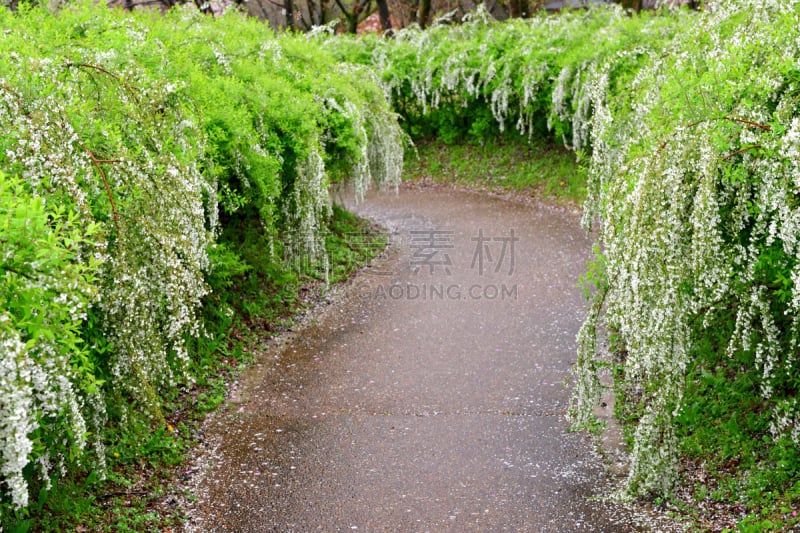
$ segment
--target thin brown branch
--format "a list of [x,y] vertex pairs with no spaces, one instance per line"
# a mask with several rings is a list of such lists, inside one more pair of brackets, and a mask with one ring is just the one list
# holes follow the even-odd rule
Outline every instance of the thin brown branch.
[[95,167],[98,171],[102,179],[111,207],[116,230],[119,237],[120,233],[119,214],[117,210],[112,191],[108,180],[106,174],[101,165],[101,163],[112,162],[113,160],[98,159],[93,152],[84,145],[80,143],[92,161]]
[[764,124],[745,119],[729,116],[725,116],[724,119],[727,120],[744,124],[761,129],[766,131],[770,131],[773,129],[768,125]]
[[67,62],[64,67],[71,68],[85,68],[95,70],[103,73],[115,79],[115,80],[119,80],[118,76],[104,68],[99,66],[86,63],[79,63]]
[[750,120],[726,115],[718,118],[711,118],[699,120],[695,122],[689,123],[685,126],[688,128],[692,128],[708,122],[719,120],[725,120],[743,124],[767,131],[772,131],[772,129],[769,125],[760,123]]
[[14,268],[7,265],[0,265],[0,268],[8,272],[10,272],[27,279],[31,281],[36,281],[36,279],[30,275],[20,271]]
[[345,17],[349,19],[349,13],[345,7],[342,3],[341,0],[335,0],[336,3],[339,8],[342,12]]
[[101,66],[85,63],[81,63],[67,62],[65,65],[66,68],[82,68],[99,72],[104,74],[110,77],[117,82],[129,92],[132,97],[138,102],[139,100],[136,88],[117,75]]
[[723,157],[722,160],[724,161],[734,157],[740,154],[750,150],[762,148],[762,144],[754,144],[756,145],[747,146],[733,152]]
[[143,491],[116,491],[107,493],[97,496],[97,498],[102,500],[122,496],[138,496],[147,495],[150,493],[147,491]]

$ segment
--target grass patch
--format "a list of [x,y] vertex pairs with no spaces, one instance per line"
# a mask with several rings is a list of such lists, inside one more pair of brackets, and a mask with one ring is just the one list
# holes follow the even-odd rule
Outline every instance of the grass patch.
[[428,139],[416,141],[417,158],[413,152],[407,155],[405,179],[412,182],[446,184],[497,191],[514,192],[572,207],[581,205],[586,196],[586,171],[576,160],[575,155],[564,148],[543,139],[535,138],[529,143],[522,139],[513,137],[494,139],[483,144],[471,143],[448,144],[441,141]]
[[[723,320],[707,328],[697,328],[689,367],[686,372],[686,386],[681,408],[675,420],[675,429],[679,444],[679,480],[672,496],[655,498],[655,503],[676,511],[691,532],[764,532],[800,530],[800,451],[787,435],[776,439],[769,430],[774,401],[765,400],[760,389],[762,378],[751,351],[737,351],[729,357],[718,348],[732,333],[732,320]],[[642,393],[624,385],[623,375],[616,375],[615,390],[617,397],[614,414],[622,424],[628,445],[633,446],[633,436],[644,407]],[[625,358],[626,352],[615,345],[618,355]],[[618,365],[615,372],[622,372],[623,366]]]
[[388,243],[387,236],[379,230],[377,226],[334,204],[334,215],[326,241],[330,264],[329,283],[338,283],[346,281],[360,268],[383,251]]
[[678,505],[693,519],[698,531],[795,531],[800,525],[800,456],[796,447],[787,437],[773,440],[768,429],[770,413],[756,391],[747,391],[748,385],[756,380],[751,371],[735,377],[723,368],[712,372],[704,370],[693,372],[691,382],[687,390],[687,405],[679,417],[678,428],[681,433],[683,458],[680,487],[677,494]]
[[730,358],[718,355],[717,342],[712,334],[698,340],[694,362],[688,371],[684,403],[676,424],[683,457],[679,487],[676,496],[677,505],[692,518],[697,531],[796,531],[800,526],[800,452],[787,436],[775,439],[769,429],[773,405],[762,397],[759,387],[761,376],[749,353],[736,353]]

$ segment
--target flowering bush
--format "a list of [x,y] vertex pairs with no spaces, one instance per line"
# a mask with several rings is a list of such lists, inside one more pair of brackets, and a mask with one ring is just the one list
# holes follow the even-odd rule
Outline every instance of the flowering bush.
[[687,370],[696,363],[700,348],[710,344],[718,359],[710,366],[732,366],[731,380],[756,368],[758,372],[753,388],[773,410],[771,432],[774,439],[787,435],[799,445],[796,362],[800,294],[798,266],[798,109],[798,25],[800,14],[798,3],[732,1],[714,3],[692,26],[680,31],[662,53],[649,59],[633,78],[628,95],[608,100],[595,90],[590,195],[583,220],[589,225],[599,217],[599,239],[603,249],[603,277],[594,308],[581,334],[575,414],[577,421],[586,421],[598,393],[596,371],[608,362],[596,355],[593,339],[601,305],[605,308],[604,323],[625,348],[619,387],[638,412],[628,489],[632,493],[666,493],[673,487],[676,452],[675,418],[682,412]]
[[[100,265],[90,252],[99,226],[95,224],[82,225],[77,216],[61,206],[47,206],[42,198],[33,196],[19,179],[10,178],[0,172],[0,248],[2,252],[0,296],[0,342],[2,346],[0,381],[0,438],[3,444],[0,469],[11,504],[19,506],[28,505],[28,492],[23,470],[34,456],[39,474],[47,480],[53,461],[60,462],[72,450],[80,450],[85,444],[88,415],[97,399],[99,390],[89,352],[81,337],[81,325],[97,292],[95,282]],[[87,252],[88,256],[81,262],[79,255]]]
[[108,425],[123,426],[143,417],[156,427],[164,427],[161,405],[164,392],[192,381],[188,341],[204,334],[200,312],[216,267],[242,272],[245,259],[216,249],[223,235],[233,236],[243,224],[258,228],[261,246],[279,270],[287,257],[303,255],[324,263],[330,182],[352,180],[359,196],[371,184],[396,185],[402,169],[403,137],[379,86],[366,68],[339,64],[316,43],[301,36],[276,36],[258,22],[233,13],[213,20],[188,7],[167,14],[112,11],[89,2],[74,4],[58,13],[26,8],[15,14],[0,8],[0,237],[2,286],[0,290],[0,390],[0,511],[27,506],[30,483],[47,487],[52,479],[79,465],[103,473],[104,435]]
[[[26,506],[30,482],[44,483],[78,459],[103,469],[103,425],[142,415],[159,424],[162,391],[190,381],[188,341],[203,332],[199,313],[214,278],[263,266],[233,252],[240,241],[264,250],[275,264],[299,254],[324,264],[330,182],[351,180],[359,197],[371,183],[396,184],[402,170],[402,133],[386,101],[390,100],[408,133],[443,138],[549,135],[587,157],[590,184],[583,222],[597,231],[597,256],[588,277],[595,285],[588,317],[580,333],[576,383],[570,414],[575,426],[591,426],[604,372],[612,373],[633,449],[626,494],[665,494],[673,488],[687,393],[695,372],[724,368],[724,379],[747,378],[749,394],[758,394],[770,421],[763,443],[793,442],[783,461],[797,461],[800,430],[796,360],[800,335],[800,212],[800,115],[800,5],[796,2],[718,0],[700,15],[676,11],[632,17],[615,7],[498,23],[479,10],[462,25],[402,30],[391,40],[322,35],[276,37],[257,22],[232,14],[209,20],[191,9],[133,15],[79,3],[55,15],[42,10],[0,11],[0,244],[4,285],[0,291],[0,354],[1,510]],[[598,332],[613,342],[613,355],[598,348]]]
[[530,19],[497,22],[480,7],[464,23],[456,26],[438,25],[424,31],[410,27],[399,31],[393,41],[366,35],[358,39],[342,36],[329,39],[327,45],[340,59],[374,65],[380,75],[385,89],[395,108],[403,117],[403,126],[414,136],[435,135],[447,141],[468,137],[480,139],[504,133],[524,135],[552,135],[579,151],[589,149],[592,111],[591,90],[602,77],[611,81],[604,96],[612,97],[619,91],[627,91],[627,81],[648,55],[655,55],[690,15],[680,11],[664,16],[629,17],[619,6],[552,15],[540,14]]

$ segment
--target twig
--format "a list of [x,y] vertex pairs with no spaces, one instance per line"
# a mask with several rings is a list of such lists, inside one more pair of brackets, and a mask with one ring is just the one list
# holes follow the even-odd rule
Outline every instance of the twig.
[[137,103],[139,103],[139,99],[135,87],[117,75],[101,66],[85,63],[79,63],[67,62],[65,65],[66,68],[81,68],[93,70],[105,74],[114,80],[127,90]]
[[7,265],[0,265],[0,269],[1,268],[6,271],[9,272],[16,274],[21,277],[25,278],[31,281],[36,281],[36,278],[28,274],[27,274]]
[[719,120],[726,120],[734,122],[740,123],[761,129],[767,131],[772,131],[772,128],[768,125],[749,120],[726,115],[722,117],[716,118],[712,118],[702,119],[695,122],[689,123],[685,126],[688,128],[692,128],[704,123]]
[[766,131],[770,131],[772,130],[770,126],[765,124],[760,123],[745,119],[729,116],[724,116],[723,118],[730,121],[737,122],[752,126]]
[[727,160],[749,150],[755,149],[762,148],[762,144],[754,144],[756,145],[747,146],[733,152],[727,155],[722,158],[723,161]]
[[69,62],[65,64],[65,67],[70,68],[74,67],[77,68],[83,68],[92,69],[103,73],[115,79],[115,80],[119,80],[118,76],[104,68],[99,66],[86,63],[77,63]]
[[90,158],[100,174],[109,199],[116,230],[118,236],[121,234],[119,220],[119,216],[110,186],[106,175],[100,163],[120,162],[115,160],[98,159],[93,152],[84,145],[80,143]]
[[113,492],[105,493],[96,497],[99,499],[107,499],[118,496],[127,496],[142,495],[146,495],[150,493],[147,491],[115,491]]

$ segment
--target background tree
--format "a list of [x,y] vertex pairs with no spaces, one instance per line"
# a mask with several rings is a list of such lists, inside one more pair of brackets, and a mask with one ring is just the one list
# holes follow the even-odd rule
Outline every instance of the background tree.
[[381,28],[384,32],[389,31],[392,29],[391,17],[387,0],[376,0],[379,16],[380,20]]
[[420,0],[418,15],[418,22],[421,28],[425,28],[427,25],[429,20],[431,9],[431,0]]
[[530,14],[530,7],[527,0],[509,0],[508,5],[509,10],[509,14],[511,18],[519,18],[528,17]]
[[342,0],[336,0],[336,4],[345,20],[347,25],[347,32],[352,33],[357,33],[358,25],[371,14],[372,4],[372,0],[354,0],[348,8]]
[[620,2],[622,6],[635,12],[640,12],[643,6],[643,0],[623,0]]
[[285,17],[285,29],[292,29],[294,26],[294,5],[293,0],[284,0],[283,9]]

